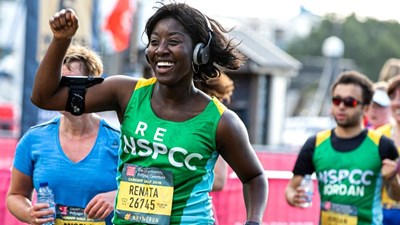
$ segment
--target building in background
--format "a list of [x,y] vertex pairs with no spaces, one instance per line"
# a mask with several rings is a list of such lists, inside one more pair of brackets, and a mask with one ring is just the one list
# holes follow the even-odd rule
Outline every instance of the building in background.
[[[5,58],[0,58],[0,67],[4,64],[16,71],[0,73],[0,102],[11,103],[17,108],[16,112],[21,112],[22,126],[22,133],[30,126],[55,116],[54,112],[42,110],[30,112],[26,109],[36,109],[30,102],[29,98],[31,90],[21,87],[24,80],[26,88],[31,86],[38,61],[51,37],[47,22],[48,18],[60,7],[68,5],[76,9],[81,21],[82,30],[87,30],[80,35],[79,40],[91,45],[102,55],[105,66],[105,76],[112,74],[125,74],[137,77],[145,76],[150,74],[143,53],[147,39],[144,33],[144,25],[147,19],[154,11],[153,7],[155,3],[151,1],[131,0],[124,0],[102,1],[95,0],[80,2],[68,0],[40,0],[36,1],[10,0],[0,2],[3,13],[0,15],[1,29],[13,34],[13,38],[3,39],[0,45],[13,45],[12,54],[8,54],[11,63],[6,62]],[[309,97],[303,97],[304,87],[310,86],[308,82],[317,80],[321,75],[324,60],[313,57],[296,59],[289,55],[283,50],[288,40],[295,36],[305,36],[318,21],[319,17],[303,9],[299,9],[298,15],[285,20],[269,18],[239,17],[231,17],[215,18],[226,23],[227,27],[236,27],[231,35],[243,43],[238,48],[250,59],[239,72],[227,74],[235,81],[236,87],[230,108],[237,112],[248,128],[251,141],[255,144],[276,145],[283,144],[282,135],[285,125],[285,118],[292,115],[301,114],[300,109],[307,109],[307,102],[313,99]],[[130,4],[132,14],[129,23],[132,27],[128,48],[119,52],[115,51],[112,44],[113,40],[109,33],[105,29],[107,20],[121,2]],[[38,18],[38,22],[34,24],[31,19],[27,25],[24,18],[26,13],[28,5],[35,6],[33,10]],[[14,26],[7,26],[11,21],[15,21]],[[32,7],[29,7],[27,12],[32,12]],[[28,57],[30,61],[24,61],[24,57]],[[97,31],[98,36],[90,34]],[[25,48],[25,39],[29,47]],[[48,7],[43,10],[40,5]]]
[[25,5],[23,1],[0,1],[0,30],[2,35],[0,35],[0,112],[1,116],[0,136],[11,136],[15,137],[19,135],[20,131],[20,125],[22,97],[23,71],[23,61],[24,45],[23,40],[25,32]]

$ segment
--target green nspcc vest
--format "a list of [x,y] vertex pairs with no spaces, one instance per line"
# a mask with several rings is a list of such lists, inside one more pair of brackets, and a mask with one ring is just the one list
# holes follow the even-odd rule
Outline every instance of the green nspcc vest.
[[381,194],[381,187],[382,183],[381,168],[382,165],[378,146],[381,135],[373,131],[369,131],[366,137],[358,147],[350,151],[338,151],[334,149],[331,143],[331,129],[317,134],[315,151],[313,157],[318,182],[319,192],[321,196],[321,225],[328,224],[349,225],[354,224],[361,225],[382,224]]
[[208,193],[211,189],[214,177],[213,170],[218,154],[216,150],[216,132],[218,124],[225,107],[214,97],[200,114],[186,121],[180,122],[173,122],[159,118],[152,110],[150,101],[156,78],[148,79],[141,79],[136,86],[133,94],[127,106],[124,117],[124,121],[121,127],[121,151],[117,178],[119,186],[116,202],[116,207],[113,224],[213,224],[211,201]]

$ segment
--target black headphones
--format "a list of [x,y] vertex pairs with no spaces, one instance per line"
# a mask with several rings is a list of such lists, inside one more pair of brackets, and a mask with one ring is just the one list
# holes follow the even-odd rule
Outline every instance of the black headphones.
[[210,58],[210,45],[212,37],[212,32],[213,32],[210,21],[209,21],[207,17],[203,14],[204,17],[207,23],[207,25],[209,37],[207,44],[202,43],[198,43],[195,47],[193,53],[193,63],[196,65],[202,65],[208,63],[208,62]]
[[[213,29],[212,31],[212,29],[211,24],[206,16],[203,14],[204,17],[207,23],[207,25],[209,37],[207,44],[201,43],[196,44],[196,45],[193,52],[193,63],[196,65],[202,65],[208,63],[208,62],[210,58],[210,48],[209,46],[211,42]],[[147,54],[148,50],[148,48],[146,48],[145,51],[145,56],[148,63],[149,63],[149,59]]]

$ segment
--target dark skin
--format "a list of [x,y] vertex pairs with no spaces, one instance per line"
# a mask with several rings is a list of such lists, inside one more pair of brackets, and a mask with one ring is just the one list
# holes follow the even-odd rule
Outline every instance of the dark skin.
[[[190,57],[192,46],[190,37],[185,32],[180,24],[171,18],[167,18],[159,22],[160,26],[157,26],[150,38],[150,44],[148,47],[148,54],[150,65],[158,80],[158,85],[156,85],[151,102],[152,107],[155,113],[161,118],[178,122],[187,120],[194,117],[204,110],[210,99],[206,95],[195,88],[192,79],[193,73],[191,65]],[[168,66],[159,66],[167,62],[174,65],[172,67]]]
[[[174,19],[164,18],[158,22],[153,31],[149,40],[148,53],[149,63],[157,80],[151,100],[151,105],[154,112],[160,118],[173,121],[184,121],[194,117],[203,111],[210,100],[209,96],[196,88],[193,83],[192,54],[194,46],[191,38],[181,24]],[[218,126],[216,140],[218,151],[224,159],[236,173],[243,184],[244,197],[247,211],[247,220],[261,222],[267,199],[267,187],[267,181],[264,175],[264,170],[257,157],[249,141],[247,131],[243,123],[235,113],[227,109],[223,114]],[[72,10],[62,10],[53,17],[50,21],[53,37],[47,52],[37,71],[31,98],[32,102],[41,108],[53,110],[64,110],[69,91],[64,87],[59,87],[61,76],[61,64],[66,51],[78,27],[78,18]],[[138,80],[127,76],[118,75],[106,78],[103,82],[88,89],[86,96],[86,112],[93,112],[111,110],[115,110],[122,124],[126,107]]]

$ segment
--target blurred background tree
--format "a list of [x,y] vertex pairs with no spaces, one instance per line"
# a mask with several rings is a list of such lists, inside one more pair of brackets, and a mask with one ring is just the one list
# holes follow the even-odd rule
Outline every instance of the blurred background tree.
[[322,19],[321,22],[314,26],[309,35],[304,37],[295,37],[288,43],[286,51],[290,54],[297,58],[301,58],[308,55],[322,56],[321,48],[322,44],[326,38],[333,35],[337,36],[343,40],[345,48],[343,58],[353,59],[357,66],[359,71],[367,75],[374,81],[378,80],[379,73],[385,61],[390,58],[400,58],[400,47],[399,43],[400,31],[400,24],[396,21],[381,21],[370,18],[363,20],[358,19],[355,14],[353,14],[343,19],[339,19],[337,15],[333,14],[329,14]]

